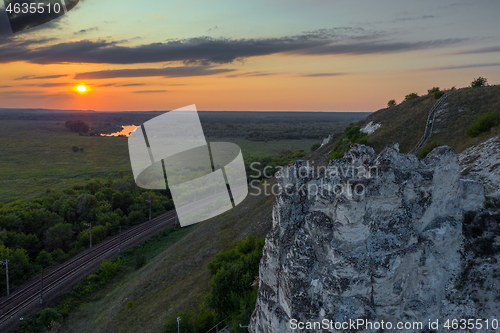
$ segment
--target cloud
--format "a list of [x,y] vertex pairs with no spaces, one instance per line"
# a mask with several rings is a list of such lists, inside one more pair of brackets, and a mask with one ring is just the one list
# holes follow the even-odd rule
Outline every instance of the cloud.
[[21,77],[14,79],[15,80],[35,80],[42,79],[40,80],[49,79],[53,79],[58,78],[65,77],[69,76],[66,74],[60,74],[62,75],[57,75],[41,76],[29,75]]
[[55,87],[66,86],[70,86],[70,84],[66,83],[46,83],[44,84],[40,84],[36,86],[41,87]]
[[72,41],[39,47],[15,46],[4,51],[0,47],[0,63],[6,63],[20,60],[40,64],[83,63],[131,64],[182,61],[186,64],[204,65],[230,63],[238,59],[282,53],[318,55],[323,54],[359,54],[405,52],[422,49],[439,48],[465,41],[467,39],[446,39],[411,42],[399,42],[388,39],[386,33],[367,31],[361,28],[353,28],[345,27],[334,29],[323,29],[303,33],[299,35],[271,38],[238,39],[201,37],[135,46],[130,47],[121,45],[115,41],[98,40],[96,41],[88,40]]
[[468,64],[464,65],[448,66],[432,68],[434,70],[446,70],[461,69],[472,68],[489,67],[500,66],[500,63],[486,63],[482,64]]
[[143,86],[146,84],[144,83],[131,83],[133,84],[128,84],[118,85],[118,87],[122,87],[137,86]]
[[168,91],[166,90],[141,90],[139,91],[135,91],[132,93],[139,93],[137,94],[148,93],[163,93]]
[[14,86],[5,85],[4,86],[0,86],[0,89],[9,88],[13,87]]
[[276,75],[276,73],[272,73],[256,71],[252,71],[252,72],[239,73],[227,75],[226,77],[230,78],[241,77],[260,77],[265,76]]
[[100,29],[97,27],[92,27],[94,28],[84,29],[83,29],[79,31],[73,33],[74,35],[78,35],[85,34],[92,31],[97,31]]
[[500,46],[493,46],[491,47],[479,48],[477,49],[461,51],[454,54],[470,54],[483,53],[487,53],[500,52]]
[[74,79],[79,80],[104,79],[130,77],[154,77],[158,76],[165,77],[177,77],[200,76],[214,75],[234,71],[234,69],[212,69],[211,67],[195,66],[188,66],[184,67],[151,68],[143,69],[131,69],[109,70],[81,73],[75,75]]
[[389,42],[385,41],[353,43],[347,44],[335,44],[325,45],[313,48],[298,51],[294,53],[313,55],[322,55],[331,54],[329,55],[348,54],[360,55],[365,54],[382,54],[404,52],[427,49],[439,48],[463,42],[467,39],[457,38],[451,38],[449,39],[433,40],[429,41],[415,42]]
[[392,21],[394,22],[411,21],[426,19],[436,18],[435,17],[434,15],[422,15],[424,16],[414,17],[409,17],[397,18]]
[[305,74],[301,75],[303,77],[330,77],[337,76],[346,75],[346,73],[313,73],[309,74]]

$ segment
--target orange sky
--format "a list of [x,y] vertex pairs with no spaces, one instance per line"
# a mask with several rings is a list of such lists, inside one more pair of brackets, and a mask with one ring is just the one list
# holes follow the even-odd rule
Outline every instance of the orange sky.
[[[333,5],[312,0],[306,9],[300,1],[276,2],[288,6],[286,11],[276,4],[265,8],[265,2],[256,1],[254,5],[234,5],[222,0],[203,10],[204,3],[196,2],[198,10],[164,4],[153,0],[150,4],[158,4],[158,9],[132,11],[134,2],[123,1],[123,6],[114,13],[111,1],[86,0],[60,19],[17,35],[5,30],[6,16],[0,11],[0,107],[32,108],[83,109],[114,111],[131,110],[169,110],[196,103],[198,110],[282,110],[329,111],[374,111],[384,107],[390,98],[400,102],[408,92],[425,93],[434,86],[444,88],[468,86],[475,77],[484,76],[490,84],[500,83],[500,64],[497,60],[500,49],[498,2],[485,1],[480,3],[445,1],[439,4],[425,1],[418,5],[408,1],[389,1],[377,6],[370,1],[337,2]],[[109,9],[107,20],[94,14],[97,9]],[[74,90],[79,83],[88,86],[89,92],[81,94]],[[236,19],[239,13],[248,13],[247,17]],[[478,27],[478,20],[490,23]],[[323,13],[331,10],[331,19]]]

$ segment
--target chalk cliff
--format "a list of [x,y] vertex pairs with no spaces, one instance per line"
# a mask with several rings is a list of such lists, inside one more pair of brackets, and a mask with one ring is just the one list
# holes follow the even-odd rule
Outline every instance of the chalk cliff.
[[[457,288],[464,269],[464,237],[462,231],[462,223],[465,212],[482,209],[484,201],[482,182],[461,179],[457,155],[454,150],[445,146],[434,149],[423,161],[412,155],[400,154],[397,144],[391,144],[377,156],[371,147],[356,144],[345,154],[345,158],[331,161],[327,168],[316,168],[301,160],[277,174],[280,191],[273,210],[273,229],[267,236],[260,267],[258,297],[249,330],[254,333],[299,332],[349,332],[331,327],[324,330],[313,329],[293,330],[289,322],[293,319],[299,322],[320,322],[324,319],[340,323],[363,318],[373,322],[427,322],[451,316],[470,316],[478,315],[473,301],[463,297]],[[422,332],[410,329],[404,332]]]

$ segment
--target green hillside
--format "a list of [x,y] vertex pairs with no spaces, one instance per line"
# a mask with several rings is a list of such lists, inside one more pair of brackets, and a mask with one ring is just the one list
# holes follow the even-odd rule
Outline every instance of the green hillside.
[[[435,141],[439,143],[449,145],[459,153],[471,145],[476,144],[500,132],[498,126],[493,129],[474,138],[468,137],[465,133],[465,129],[474,122],[478,116],[496,110],[500,110],[500,85],[483,87],[458,89],[447,99],[444,107],[437,113],[432,134],[428,142]],[[437,101],[433,95],[425,95],[398,105],[380,110],[372,114],[356,124],[361,127],[372,121],[383,125],[372,134],[368,136],[368,141],[377,152],[384,148],[388,142],[399,142],[401,152],[409,152],[417,143],[424,132],[429,111]]]

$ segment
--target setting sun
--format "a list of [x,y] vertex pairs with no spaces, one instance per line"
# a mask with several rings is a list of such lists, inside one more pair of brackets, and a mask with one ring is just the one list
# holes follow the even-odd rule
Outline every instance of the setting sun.
[[81,92],[85,92],[87,90],[86,86],[82,85],[79,85],[77,88],[78,91]]

